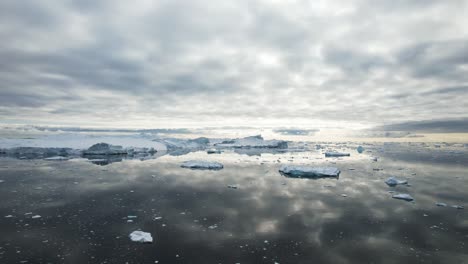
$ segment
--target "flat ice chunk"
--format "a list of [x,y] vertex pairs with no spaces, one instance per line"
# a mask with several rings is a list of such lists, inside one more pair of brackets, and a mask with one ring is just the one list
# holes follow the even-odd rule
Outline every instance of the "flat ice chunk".
[[393,186],[405,184],[409,183],[406,181],[408,180],[399,180],[394,177],[390,177],[384,182],[388,185],[393,187]]
[[35,219],[41,218],[41,216],[39,215],[35,215],[30,218]]
[[153,239],[150,233],[141,231],[134,231],[129,235],[130,239],[134,242],[145,243],[152,243],[153,241]]
[[441,207],[445,207],[448,205],[445,203],[437,202],[439,203],[436,203],[437,206]]
[[340,173],[340,169],[333,167],[315,167],[303,165],[282,165],[279,170],[279,172],[290,176],[297,177],[338,177]]
[[58,161],[65,160],[69,160],[69,158],[61,156],[56,156],[52,157],[44,158],[44,160],[47,160],[56,161],[54,160]]
[[350,153],[334,152],[325,152],[325,157],[337,157],[350,156]]
[[413,201],[414,199],[413,197],[408,194],[396,194],[392,196],[392,198],[399,199],[407,201]]
[[464,206],[458,205],[451,205],[452,208],[460,209],[464,209]]
[[213,169],[215,170],[222,169],[224,165],[218,162],[203,161],[199,160],[189,160],[191,161],[186,161],[182,163],[181,167],[185,168],[198,169]]

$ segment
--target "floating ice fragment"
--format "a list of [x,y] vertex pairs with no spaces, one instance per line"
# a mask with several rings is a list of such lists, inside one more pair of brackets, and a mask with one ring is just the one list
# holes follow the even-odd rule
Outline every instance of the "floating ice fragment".
[[347,194],[341,194],[342,197],[347,197]]
[[233,189],[238,189],[238,186],[236,185],[229,185],[226,187]]
[[288,176],[293,177],[310,177],[314,178],[319,177],[339,177],[340,171],[340,170],[334,167],[316,167],[301,165],[282,165],[279,170],[279,172]]
[[35,219],[41,218],[41,216],[39,215],[35,215],[30,218]]
[[147,243],[152,243],[153,241],[153,239],[150,233],[141,231],[134,231],[129,235],[130,239],[134,242]]
[[58,161],[69,160],[69,158],[61,156],[56,156],[52,157],[44,158],[44,160],[54,161]]
[[445,203],[441,203],[440,202],[436,203],[437,206],[441,207],[445,207],[448,205]]
[[392,196],[392,198],[399,199],[407,201],[413,201],[414,199],[413,197],[408,194],[396,194]]
[[209,149],[208,151],[207,149],[207,154],[220,154],[221,152],[221,150],[213,149]]
[[196,160],[192,160],[190,161],[186,161],[182,163],[181,167],[185,168],[198,169],[209,169],[218,170],[223,168],[223,164],[217,162],[213,162]]
[[5,180],[0,180],[0,183],[3,183],[4,181]]
[[360,153],[361,153],[365,150],[364,149],[362,146],[358,146],[357,148],[357,152]]
[[14,216],[12,215],[7,215],[3,217],[7,218],[12,218]]
[[460,209],[464,209],[464,206],[458,205],[451,205],[452,208]]
[[133,218],[137,218],[137,216],[130,215],[126,217],[130,219]]
[[325,152],[325,157],[337,157],[350,156],[350,153],[333,152]]
[[399,180],[394,177],[389,177],[385,182],[387,185],[392,186],[392,187],[397,185],[406,184],[408,183],[407,180]]

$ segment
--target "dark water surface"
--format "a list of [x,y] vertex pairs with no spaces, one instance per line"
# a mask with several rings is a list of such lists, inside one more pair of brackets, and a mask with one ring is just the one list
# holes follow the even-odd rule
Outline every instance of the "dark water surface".
[[[424,158],[398,159],[390,155],[373,162],[368,157],[331,159],[319,158],[308,153],[263,154],[259,156],[248,156],[230,152],[218,155],[194,153],[183,156],[166,156],[147,161],[127,160],[102,166],[82,160],[59,161],[0,159],[0,243],[0,263],[252,263],[468,263],[468,219],[466,209],[450,208],[453,204],[466,206],[468,202],[468,165],[445,158],[436,163]],[[282,163],[312,164],[338,167],[342,172],[339,179],[308,179],[286,178],[277,172]],[[194,158],[201,158],[223,162],[225,168],[218,171],[180,169],[180,162]],[[141,244],[130,241],[127,235],[136,230],[150,231],[155,241],[151,244]],[[408,179],[411,186],[388,187],[383,181],[390,176]],[[408,193],[415,198],[414,203],[393,199],[390,191]],[[448,203],[448,207],[436,207],[435,202]],[[138,216],[129,223],[127,216]],[[238,185],[238,189],[227,188],[228,185]],[[42,218],[31,219],[36,214]]]

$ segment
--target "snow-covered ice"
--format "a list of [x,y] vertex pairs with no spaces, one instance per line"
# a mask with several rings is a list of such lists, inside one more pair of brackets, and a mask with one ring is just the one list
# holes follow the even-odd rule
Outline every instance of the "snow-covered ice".
[[282,165],[279,170],[279,172],[293,177],[338,177],[340,173],[340,169],[333,167],[317,167],[302,165]]
[[413,201],[414,199],[413,197],[408,194],[396,194],[392,196],[392,198],[408,201]]
[[408,180],[400,180],[394,177],[390,177],[384,182],[388,185],[393,187],[393,186],[405,184],[409,183],[406,181]]
[[189,160],[191,161],[186,161],[182,163],[181,167],[185,168],[198,169],[215,169],[213,170],[222,169],[224,165],[218,162],[205,161],[197,160]]
[[134,242],[147,243],[152,243],[153,241],[153,239],[150,233],[141,231],[134,231],[129,235],[130,239]]

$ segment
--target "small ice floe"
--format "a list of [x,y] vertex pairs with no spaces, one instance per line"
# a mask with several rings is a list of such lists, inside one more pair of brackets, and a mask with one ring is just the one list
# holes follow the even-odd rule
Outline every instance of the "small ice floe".
[[229,185],[226,187],[233,189],[238,189],[238,185]]
[[163,218],[161,216],[157,216],[152,219],[157,220],[159,220]]
[[152,243],[153,241],[153,239],[150,233],[141,231],[134,231],[129,235],[130,239],[134,242],[145,243]]
[[3,183],[4,181],[5,180],[0,180],[0,183]]
[[464,209],[464,206],[458,205],[451,205],[452,208],[459,209]]
[[44,160],[55,161],[60,161],[69,160],[69,158],[61,156],[56,156],[52,157],[44,158]]
[[393,186],[391,187],[398,185],[408,184],[407,180],[399,180],[394,177],[390,177],[384,182],[389,186]]
[[196,160],[192,160],[190,161],[186,161],[182,163],[181,167],[185,168],[198,169],[206,169],[219,170],[223,168],[223,164],[222,164],[218,162],[202,161]]
[[301,165],[282,165],[279,170],[279,172],[288,176],[293,177],[310,177],[314,178],[321,177],[339,177],[340,171],[340,170],[334,167],[316,167]]
[[362,146],[358,146],[356,150],[357,150],[358,153],[363,153],[364,149]]
[[408,194],[396,194],[392,196],[392,198],[408,201],[413,201],[414,199],[413,197]]
[[437,201],[436,206],[442,207],[446,207],[448,205],[445,203],[438,202]]
[[325,157],[339,157],[350,156],[350,153],[334,152],[325,152]]
[[208,226],[208,228],[213,230],[214,229],[218,228],[217,224],[213,224],[215,225]]
[[39,215],[35,215],[30,218],[35,219],[41,218],[41,216]]
[[221,150],[215,149],[209,149],[208,151],[207,149],[207,154],[220,154],[223,152]]
[[347,197],[347,194],[341,194],[342,197]]
[[130,219],[134,219],[138,217],[136,216],[132,215],[128,215],[127,218]]
[[7,215],[3,217],[7,218],[12,218],[14,216],[12,215]]

